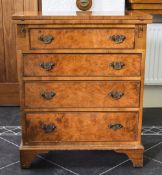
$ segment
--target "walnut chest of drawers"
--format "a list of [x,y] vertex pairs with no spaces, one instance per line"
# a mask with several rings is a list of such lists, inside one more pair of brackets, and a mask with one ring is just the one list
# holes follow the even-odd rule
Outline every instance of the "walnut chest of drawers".
[[67,15],[61,16],[44,16],[40,13],[25,12],[22,14],[17,14],[12,17],[17,25],[17,57],[20,85],[22,136],[22,143],[20,149],[21,164],[23,168],[29,167],[35,156],[40,153],[46,153],[52,150],[113,150],[120,153],[125,153],[132,160],[134,167],[139,167],[143,166],[143,153],[144,149],[141,142],[142,114],[142,109],[144,78],[145,49],[146,41],[146,30],[147,24],[152,20],[151,16],[136,12],[126,12],[125,16],[110,16],[102,15],[98,16],[93,13],[84,12],[71,16]]

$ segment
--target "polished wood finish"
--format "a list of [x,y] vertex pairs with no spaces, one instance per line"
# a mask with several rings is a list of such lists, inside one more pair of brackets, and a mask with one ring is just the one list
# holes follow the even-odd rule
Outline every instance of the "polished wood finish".
[[[96,48],[119,49],[117,48],[127,49],[134,48],[134,29],[87,29],[83,28],[85,29],[76,29],[78,30],[72,29],[31,29],[30,32],[30,41],[31,41],[30,45],[31,49],[60,49],[68,49],[66,48],[75,49],[98,49]],[[125,36],[127,38],[120,43],[117,43],[111,39],[116,34]],[[41,36],[45,37],[49,36],[53,37],[53,40],[48,44],[40,40]]]
[[128,8],[134,10],[138,10],[146,12],[152,14],[162,14],[162,1],[160,0],[128,0]]
[[143,158],[144,150],[142,149],[137,149],[139,148],[132,150],[124,149],[126,150],[118,150],[115,152],[121,153],[125,153],[133,163],[133,166],[136,167],[143,167]]
[[[132,77],[136,77],[141,75],[142,54],[133,54],[79,54],[23,54],[24,69],[23,73],[25,77],[69,77],[67,76],[74,77],[86,77],[84,76],[91,77],[109,77],[113,76],[118,77],[125,77],[123,76]],[[48,70],[47,67],[48,64],[52,64],[50,68]],[[41,66],[42,64],[46,65],[46,68]],[[116,68],[112,66],[116,64]],[[118,65],[120,67],[117,67],[117,63]]]
[[[31,163],[33,160],[38,154],[47,153],[50,151],[48,150],[59,150],[57,151],[64,150],[64,151],[71,150],[94,150],[112,150],[118,153],[123,153],[127,155],[130,160],[132,160],[134,168],[135,167],[142,167],[143,165],[143,156],[144,150],[143,146],[137,144],[135,148],[134,145],[128,144],[125,146],[118,144],[117,148],[115,145],[116,144],[103,144],[104,142],[100,143],[102,142],[97,143],[95,142],[80,142],[82,143],[77,143],[77,145],[76,145],[73,143],[69,144],[65,144],[60,146],[60,144],[54,144],[51,146],[47,146],[41,147],[43,146],[38,146],[36,150],[35,147],[36,146],[27,146],[21,145],[20,148],[20,153],[21,167],[27,169],[25,168],[30,168],[31,164]],[[42,157],[41,158],[42,160]]]
[[[47,21],[46,25],[51,24],[49,23],[55,24],[73,24],[74,21],[75,23],[74,27],[75,26],[78,24],[81,27],[79,24],[94,24],[92,25],[98,24],[102,25],[102,29],[104,27],[103,24],[116,24],[118,28],[120,26],[122,25],[120,24],[125,24],[125,22],[128,24],[147,24],[147,23],[152,21],[151,16],[142,12],[138,11],[125,11],[125,15],[119,16],[111,16],[106,15],[106,12],[97,14],[94,12],[85,12],[79,13],[77,12],[72,15],[70,15],[72,14],[67,12],[66,14],[64,13],[63,12],[62,16],[60,12],[58,16],[57,15],[51,16],[50,14],[48,15],[43,15],[43,14],[40,10],[39,12],[35,11],[22,11],[24,12],[19,12],[13,15],[13,20],[18,20],[17,23],[18,24],[32,24],[32,21],[30,20],[38,20],[34,22],[36,23],[34,24],[43,24]],[[124,27],[130,27],[125,25],[124,25]],[[26,20],[24,21],[19,21],[21,20]],[[98,20],[102,20],[103,21],[98,21]],[[121,20],[120,22],[117,20]],[[85,28],[85,26],[82,27]],[[46,29],[48,29],[47,26]],[[77,22],[80,21],[79,23]]]
[[[140,82],[133,82],[115,81],[111,82],[101,81],[85,81],[80,81],[78,82],[72,81],[68,82],[25,82],[25,107],[28,108],[76,108],[88,108],[95,107],[93,108],[112,107],[139,107],[140,87]],[[49,93],[54,91],[55,96],[49,100],[42,97],[41,94],[44,93]],[[117,99],[110,96],[110,92],[115,94],[120,92],[124,94]]]
[[[132,161],[134,167],[143,167],[143,153],[144,149],[141,142],[142,116],[142,112],[144,81],[144,72],[146,37],[146,24],[152,22],[152,17],[143,13],[133,12],[126,12],[126,16],[119,16],[115,17],[103,15],[99,16],[85,12],[70,16],[68,14],[64,16],[43,16],[41,12],[25,12],[14,15],[13,18],[17,24],[17,56],[19,75],[21,100],[22,118],[22,143],[20,148],[21,164],[23,169],[29,167],[32,161],[37,154],[46,153],[51,150],[112,150],[126,154]],[[112,35],[116,36],[110,37]]]
[[147,13],[153,15],[158,15],[156,14],[161,15],[162,14],[162,10],[158,9],[142,9],[139,11],[145,12],[143,13]]
[[[65,113],[46,113],[26,114],[26,136],[28,144],[42,144],[52,142],[83,142],[87,141],[91,142],[95,141],[98,142],[121,141],[136,141],[137,137],[137,133],[138,113],[134,112],[125,112],[121,113],[115,112],[86,112],[69,112]],[[52,125],[56,127],[52,131],[48,132],[42,127],[44,125]],[[113,124],[120,124],[123,128],[114,129],[109,126]]]

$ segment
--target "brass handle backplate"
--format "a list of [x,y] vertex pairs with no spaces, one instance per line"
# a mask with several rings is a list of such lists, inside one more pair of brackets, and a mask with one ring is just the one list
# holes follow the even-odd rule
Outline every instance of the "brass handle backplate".
[[117,44],[123,43],[126,38],[126,36],[122,35],[114,35],[110,37],[112,41],[116,43]]
[[39,64],[41,68],[47,71],[48,71],[52,70],[55,65],[55,63],[49,62],[44,62]]
[[124,92],[118,91],[113,91],[108,94],[108,95],[114,99],[117,100],[121,99],[124,95]]
[[78,8],[81,10],[85,11],[90,9],[92,5],[92,0],[77,0],[76,3]]
[[123,127],[123,125],[116,123],[118,124],[110,124],[109,123],[108,128],[114,130],[115,131],[119,129],[122,129]]
[[41,129],[42,129],[46,132],[44,133],[49,133],[54,131],[56,128],[56,126],[52,124],[47,124],[49,125],[44,124],[42,126],[41,124]]
[[50,44],[54,39],[55,38],[51,35],[41,35],[41,37],[40,35],[38,39],[45,44]]
[[50,92],[47,91],[45,92],[41,92],[40,96],[41,94],[41,98],[42,97],[46,100],[51,100],[55,95],[56,97],[56,93],[53,91],[48,91]]
[[123,68],[125,65],[125,63],[121,62],[112,62],[111,64],[110,62],[110,67],[111,67],[115,70],[119,70],[123,69]]

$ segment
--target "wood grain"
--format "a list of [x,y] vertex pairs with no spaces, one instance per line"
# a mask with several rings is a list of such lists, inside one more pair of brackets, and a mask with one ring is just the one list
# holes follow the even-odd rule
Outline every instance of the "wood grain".
[[[24,75],[26,77],[38,77],[36,76],[43,77],[52,77],[50,76],[59,77],[92,77],[96,76],[101,77],[131,77],[140,76],[141,74],[141,70],[140,72],[142,57],[141,59],[141,54],[25,54],[23,55]],[[113,62],[114,63],[118,64],[120,63],[125,65],[119,70],[112,67]],[[53,65],[50,70],[45,70],[47,69],[41,67],[41,64],[49,64],[49,63],[53,64]]]
[[149,14],[162,14],[162,0],[128,0],[128,8],[130,9],[142,11]]
[[153,10],[157,9],[158,11],[158,9],[162,10],[162,4],[153,4],[149,3],[151,4],[131,4],[131,8],[134,9],[138,10],[143,9],[148,9]]
[[[26,115],[26,137],[29,143],[36,143],[43,144],[49,142],[71,142],[98,141],[102,142],[115,141],[135,141],[136,139],[137,133],[138,113],[133,112],[121,113],[117,112],[113,113],[99,112],[98,113],[94,112],[69,112],[65,113],[38,113],[30,114],[30,113]],[[57,127],[51,132],[46,133],[44,129],[40,128],[44,125],[52,125]],[[120,124],[124,127],[116,130],[114,130],[108,127],[112,124]]]
[[154,15],[154,14],[158,15],[157,14],[159,15],[162,14],[162,10],[160,9],[141,9],[140,11],[144,12],[145,13]]
[[[24,10],[24,0],[15,0],[13,1],[14,5],[13,8],[14,12],[12,13],[23,12]],[[11,17],[12,17],[12,16],[11,15]]]
[[[4,87],[5,89],[0,91],[0,96],[3,98],[0,98],[0,104],[3,105],[17,105],[19,104],[19,100],[18,85],[14,85],[18,83],[17,80],[17,75],[16,50],[15,29],[15,25],[12,20],[12,15],[15,13],[19,12],[23,12],[24,10],[33,11],[38,11],[38,4],[37,0],[0,0],[0,39],[1,43],[0,48],[0,78],[1,86]],[[15,93],[11,94],[9,88],[5,88],[8,83],[9,87],[14,90]],[[1,85],[3,81],[4,85]]]
[[24,11],[34,11],[38,12],[38,8],[39,4],[38,6],[38,0],[24,0]]
[[0,106],[18,106],[19,104],[19,84],[17,83],[7,83],[2,82],[1,84],[0,82]]
[[139,168],[139,167],[143,167],[143,159],[144,149],[142,148],[138,149],[136,149],[132,150],[134,149],[130,150],[127,149],[123,150],[116,150],[116,152],[123,153],[125,153],[129,158],[132,162],[134,167]]
[[128,155],[130,159],[131,160],[132,160],[134,168],[135,167],[142,167],[143,165],[143,155],[144,149],[142,145],[128,144],[127,145],[121,144],[116,145],[112,144],[108,144],[104,142],[103,141],[101,145],[101,142],[97,143],[98,142],[81,142],[76,145],[73,141],[71,144],[66,144],[62,145],[58,144],[54,144],[50,146],[26,146],[22,144],[21,143],[20,149],[21,167],[24,168],[29,168],[31,165],[32,160],[36,157],[36,155],[43,153],[48,153],[50,149],[51,150],[86,150],[114,150],[119,153],[123,153]]
[[[80,49],[97,49],[101,48],[118,49],[134,48],[134,29],[88,29],[84,28],[86,29],[76,29],[78,30],[70,29],[31,29],[30,32],[31,49],[68,49],[66,48],[73,49],[71,48]],[[114,35],[124,35],[126,38],[122,43],[118,44],[114,42],[111,38]],[[51,36],[55,39],[49,44],[44,44],[43,42],[39,40],[39,37],[43,36],[47,36],[49,35]]]
[[[86,108],[95,107],[93,108],[102,107],[139,107],[139,98],[140,82],[124,82],[118,81],[114,82],[102,81],[71,81],[65,82],[67,81],[57,82],[45,82],[29,82],[25,83],[25,108],[54,108],[59,107],[66,108],[70,108],[74,107],[79,108]],[[45,100],[41,95],[41,93],[47,93],[52,91],[57,94],[53,98],[49,100]],[[108,95],[112,92],[120,92],[125,93],[121,98],[117,100]]]
[[15,26],[12,21],[12,19],[11,17],[14,12],[15,14],[14,4],[14,0],[2,0],[3,8],[3,20],[4,38],[4,42],[5,54],[6,72],[6,80],[9,82],[15,82],[17,81],[16,62],[16,47],[15,42],[16,44],[15,37]]
[[[34,12],[26,12],[14,16],[13,18],[17,24],[17,47],[18,65],[21,95],[22,123],[22,144],[20,148],[21,154],[21,163],[22,167],[29,167],[32,160],[37,154],[47,152],[51,150],[114,150],[117,152],[125,153],[132,160],[134,167],[139,167],[143,166],[143,147],[141,143],[142,113],[142,107],[144,83],[144,68],[146,41],[146,24],[151,22],[152,16],[137,12],[126,12],[125,16],[118,17],[100,16],[95,16],[91,14],[68,16],[44,16],[40,13]],[[127,37],[125,41],[117,46],[109,41],[108,34],[118,34],[123,31]],[[126,61],[127,63],[123,70],[119,73],[106,67],[112,61]],[[57,62],[50,73],[40,67],[40,62]],[[50,44],[43,44],[38,38],[42,35],[53,35],[54,39]],[[115,131],[106,126],[111,124],[111,126],[117,123],[119,128]],[[56,125],[51,130],[47,130],[47,125]],[[114,98],[117,97],[116,92],[120,92],[119,98]],[[47,93],[52,92],[52,97]]]
[[[105,13],[102,15],[97,15],[94,13],[85,12],[80,14],[80,13],[77,13],[73,15],[70,14],[72,13],[67,12],[63,12],[63,14],[55,15],[43,15],[43,13],[41,12],[26,11],[24,12],[20,12],[13,15],[13,19],[16,20],[26,20],[24,21],[16,21],[24,23],[30,21],[32,25],[32,21],[29,20],[38,20],[34,22],[36,23],[41,21],[44,22],[46,21],[45,20],[49,21],[45,24],[49,24],[50,22],[54,24],[55,22],[57,23],[68,24],[64,21],[71,23],[69,24],[75,24],[72,22],[76,21],[75,25],[78,24],[85,24],[89,23],[94,24],[96,23],[101,24],[105,23],[110,24],[116,24],[118,23],[119,25],[131,22],[131,24],[138,24],[140,23],[145,24],[152,21],[152,16],[139,11],[127,11],[126,10],[125,15],[118,16],[114,16],[106,15]],[[80,21],[80,23],[77,22]],[[100,19],[100,23],[99,21]],[[102,23],[101,21],[102,19]]]
[[2,0],[0,0],[0,44],[1,42],[0,47],[0,82],[6,81],[5,80],[6,76],[5,71],[5,62],[4,47],[4,40],[3,25],[3,17],[2,4]]

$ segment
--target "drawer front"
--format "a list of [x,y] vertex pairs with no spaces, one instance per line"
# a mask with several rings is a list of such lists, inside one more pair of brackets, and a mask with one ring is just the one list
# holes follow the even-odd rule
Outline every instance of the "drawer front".
[[61,113],[42,113],[26,114],[26,130],[27,139],[29,143],[40,142],[74,142],[79,141],[77,142],[86,141],[135,141],[137,136],[138,126],[138,112],[96,112],[98,113],[92,112],[69,112],[65,113],[59,112]]
[[43,81],[41,82],[29,82],[25,83],[25,107],[30,108],[49,108],[62,107],[60,108],[68,107],[66,108],[75,107],[81,108],[94,107],[139,107],[139,98],[140,86],[140,82],[132,82],[116,81],[112,82],[106,81],[63,81],[47,82]]
[[88,49],[99,48],[120,49],[130,49],[134,48],[134,43],[135,39],[134,32],[135,34],[134,29],[31,29],[30,32],[30,39],[31,49],[83,49],[90,48]]
[[25,54],[23,55],[24,67],[24,76],[45,76],[43,77],[56,76],[64,77],[67,76],[74,77],[74,76],[78,77],[78,76],[82,77],[91,76],[125,76],[140,76],[141,72],[141,54]]

